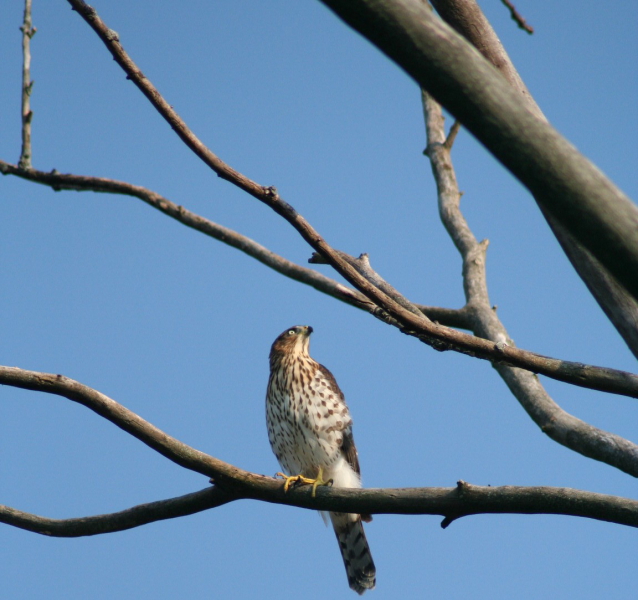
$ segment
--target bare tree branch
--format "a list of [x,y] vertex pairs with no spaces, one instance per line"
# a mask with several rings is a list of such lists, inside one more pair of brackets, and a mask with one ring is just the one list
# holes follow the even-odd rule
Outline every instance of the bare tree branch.
[[635,357],[638,358],[638,301],[630,295],[627,291],[591,253],[580,245],[561,224],[542,211],[565,253],[595,299]]
[[20,29],[22,33],[23,64],[22,71],[22,85],[21,104],[22,126],[22,147],[19,162],[20,167],[24,169],[30,169],[32,165],[31,128],[31,124],[33,113],[30,107],[30,99],[33,83],[30,77],[30,66],[31,60],[30,45],[30,41],[37,31],[32,25],[32,17],[31,12],[32,0],[25,0],[25,5],[23,23]]
[[86,191],[126,195],[138,198],[147,204],[179,222],[241,251],[276,271],[294,280],[308,285],[330,296],[364,310],[371,310],[373,304],[361,294],[314,270],[298,265],[271,251],[248,237],[194,213],[147,188],[112,179],[39,171],[34,169],[24,170],[0,159],[0,172],[5,175],[14,175],[30,181],[48,186],[57,191],[63,190]]
[[80,0],[68,0],[100,37],[122,68],[188,146],[221,177],[229,181],[250,194],[271,208],[290,223],[315,250],[324,256],[335,269],[361,292],[401,324],[403,331],[440,350],[453,350],[487,360],[501,362],[531,370],[558,380],[593,389],[638,397],[638,376],[612,369],[594,368],[578,363],[570,363],[522,351],[502,343],[496,344],[431,322],[412,304],[407,308],[379,289],[362,275],[359,270],[326,242],[320,235],[295,209],[281,198],[274,187],[264,187],[251,180],[222,161],[199,140],[139,69],[123,49],[117,34],[108,28],[93,9]]
[[[493,308],[488,295],[485,262],[487,243],[476,240],[460,209],[460,195],[449,148],[446,142],[443,116],[440,105],[424,91],[422,95],[427,137],[427,152],[437,187],[441,220],[463,259],[463,283],[472,331],[477,335],[499,343],[514,344]],[[579,453],[611,465],[637,476],[638,446],[619,436],[596,428],[567,413],[549,396],[536,376],[529,372],[502,364],[495,364],[496,369],[520,403],[537,425],[553,440]]]
[[0,504],[0,522],[22,529],[52,537],[82,537],[123,531],[157,521],[185,516],[220,506],[237,498],[224,492],[221,487],[208,487],[202,490],[179,497],[140,505],[115,513],[80,518],[62,519],[52,519],[17,510]]
[[358,489],[319,488],[314,498],[310,486],[294,488],[284,494],[282,481],[242,470],[184,444],[162,431],[100,392],[64,376],[34,372],[0,365],[0,384],[63,396],[88,408],[138,439],[151,448],[182,467],[213,477],[216,486],[180,497],[137,506],[120,512],[92,517],[59,520],[42,517],[0,505],[0,522],[41,534],[59,537],[73,537],[114,532],[165,519],[178,517],[213,508],[237,499],[251,499],[312,509],[371,514],[438,514],[445,517],[443,526],[462,516],[482,513],[559,514],[579,516],[638,527],[638,501],[565,488],[508,486],[495,488],[475,486],[460,481],[456,488]]
[[515,90],[524,97],[532,111],[540,118],[545,119],[544,115],[534,100],[519,74],[514,67],[505,49],[496,35],[489,22],[475,0],[431,0],[432,4],[442,19],[461,35],[467,39],[506,79]]
[[[335,253],[343,260],[351,266],[371,284],[376,288],[381,291],[402,307],[420,317],[423,313],[412,303],[380,276],[370,265],[369,255],[365,253],[361,254],[357,259],[341,251],[335,249]],[[309,260],[310,263],[319,264],[328,264],[327,260],[319,253],[314,253]]]
[[544,120],[521,101],[518,94],[470,44],[434,15],[428,4],[420,0],[321,0],[332,10],[392,59],[468,128],[532,193],[545,211],[550,214],[611,273],[634,298],[638,299],[638,209],[609,179]]
[[608,391],[638,397],[638,376],[611,369],[589,367],[580,363],[571,363],[519,350],[508,345],[504,341],[497,344],[433,323],[414,308],[408,309],[368,280],[357,265],[344,258],[342,253],[332,248],[311,225],[271,188],[266,188],[269,192],[263,202],[269,206],[288,221],[312,247],[324,256],[340,274],[402,325],[401,330],[440,350],[453,350],[487,360],[505,363],[528,369],[555,379],[602,391]]
[[222,480],[226,477],[240,480],[244,477],[250,478],[250,473],[239,470],[224,462],[196,450],[169,436],[154,426],[105,395],[72,379],[59,375],[31,371],[12,367],[0,366],[0,384],[57,395],[65,397],[86,407],[119,427],[165,457],[179,465],[217,480]]
[[[460,481],[455,488],[418,488],[356,489],[319,487],[314,499],[309,487],[292,489],[275,500],[270,493],[262,497],[256,488],[251,495],[241,496],[228,493],[218,487],[207,488],[181,497],[144,504],[120,512],[82,518],[52,519],[35,515],[0,505],[0,522],[40,534],[55,537],[77,537],[116,532],[158,521],[185,516],[220,506],[234,500],[251,499],[315,510],[328,510],[344,512],[363,512],[370,514],[438,515],[445,516],[441,526],[445,528],[453,521],[464,516],[480,514],[555,514],[582,517],[634,527],[638,527],[638,501],[630,499],[567,488],[508,486],[494,487],[473,485]],[[268,482],[273,482],[281,490],[282,482],[264,478]]]
[[522,29],[531,35],[534,33],[534,28],[528,24],[524,18],[520,14],[517,10],[515,6],[508,0],[502,0],[502,2],[510,11],[511,18],[515,21],[520,29]]
[[[606,268],[550,213],[543,209],[543,203],[537,199],[540,208],[571,263],[607,316],[614,325],[634,355],[638,358],[638,301],[621,286]],[[527,108],[540,118],[546,120],[542,112],[528,91],[496,34],[475,0],[431,0],[433,4],[443,19],[468,40],[494,65],[510,84],[526,101]]]
[[208,148],[197,137],[132,60],[124,50],[119,40],[118,34],[107,26],[98,15],[94,8],[88,5],[82,0],[68,0],[69,3],[97,34],[130,80],[137,86],[185,144],[189,148],[208,166],[221,178],[230,182],[258,199],[263,200],[267,193],[267,189],[248,178],[225,163]]
[[451,150],[457,135],[460,129],[461,123],[457,120],[455,120],[452,126],[444,143],[445,147],[449,150]]
[[[194,213],[147,188],[112,179],[40,171],[32,168],[27,170],[0,160],[0,172],[4,175],[13,175],[23,179],[51,187],[54,191],[69,190],[128,195],[139,199],[177,221],[210,237],[220,241],[243,252],[283,275],[301,283],[308,285],[325,294],[350,305],[373,314],[379,309],[373,303],[360,293],[314,270],[299,265],[271,251],[248,237]],[[456,309],[416,304],[417,308],[430,319],[450,327],[469,328],[466,308]]]

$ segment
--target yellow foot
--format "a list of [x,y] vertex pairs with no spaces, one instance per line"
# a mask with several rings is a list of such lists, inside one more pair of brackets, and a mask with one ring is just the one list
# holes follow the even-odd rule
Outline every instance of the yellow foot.
[[280,472],[276,473],[276,476],[281,476],[284,480],[284,492],[288,492],[291,485],[304,484],[312,485],[312,497],[316,497],[316,490],[319,485],[332,485],[333,481],[332,479],[326,480],[323,479],[323,469],[320,468],[316,479],[306,477],[300,474],[295,476],[288,476]]
[[284,483],[284,492],[288,492],[291,485],[296,484],[314,484],[315,480],[307,478],[301,475],[292,476],[288,476],[283,473],[279,472],[275,475],[281,477],[285,480]]

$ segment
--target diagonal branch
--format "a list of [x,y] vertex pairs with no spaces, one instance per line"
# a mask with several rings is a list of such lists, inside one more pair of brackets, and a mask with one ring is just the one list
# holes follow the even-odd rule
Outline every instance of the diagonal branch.
[[234,169],[224,162],[208,148],[204,144],[191,130],[150,81],[142,72],[124,50],[119,40],[118,34],[107,26],[98,15],[94,8],[88,5],[82,0],[68,0],[69,3],[97,34],[130,80],[134,83],[171,127],[184,143],[191,150],[220,177],[230,182],[258,199],[263,200],[267,193],[266,189]]
[[64,376],[20,369],[15,367],[0,366],[0,384],[35,391],[39,391],[64,397],[84,406],[117,426],[181,467],[197,472],[214,479],[219,483],[229,479],[250,484],[253,480],[253,475],[195,449],[168,435],[104,394],[79,382]]
[[[13,175],[37,183],[51,187],[54,191],[69,190],[119,194],[135,197],[177,221],[189,227],[239,250],[252,257],[281,274],[301,283],[308,285],[321,292],[345,303],[374,314],[378,308],[359,292],[348,287],[314,270],[299,265],[271,251],[248,237],[190,211],[147,188],[112,179],[40,171],[32,168],[27,170],[0,160],[0,172],[4,175]],[[417,308],[430,319],[451,327],[468,328],[467,312],[464,308],[456,309],[416,304]]]
[[[469,227],[460,209],[460,194],[451,157],[450,149],[445,136],[444,120],[440,105],[426,93],[422,93],[427,136],[427,151],[437,188],[440,214],[443,223],[463,259],[463,284],[473,332],[478,336],[500,343],[514,345],[506,330],[493,309],[488,294],[485,263],[486,243],[477,241]],[[567,413],[548,395],[538,378],[530,372],[502,364],[495,364],[495,368],[523,407],[538,426],[553,440],[579,453],[614,466],[635,476],[638,462],[638,446],[619,436],[596,428]]]
[[519,93],[465,40],[434,14],[429,4],[420,0],[321,0],[324,4],[381,50],[452,113],[500,162],[530,190],[543,210],[550,214],[617,279],[619,284],[638,301],[638,207],[596,167],[521,99]]
[[276,271],[294,280],[308,285],[330,296],[364,310],[370,310],[372,305],[363,295],[312,269],[300,266],[273,252],[248,237],[194,213],[147,188],[112,179],[40,171],[33,169],[25,170],[4,161],[0,160],[0,174],[17,176],[30,181],[48,186],[57,191],[64,190],[87,191],[125,195],[138,198],[150,206],[185,225],[241,251]]
[[[571,263],[594,297],[633,353],[638,359],[638,299],[634,298],[616,280],[606,268],[555,218],[547,211],[542,209],[543,202],[536,198],[543,214]],[[490,63],[496,67],[510,85],[523,98],[528,109],[545,121],[544,115],[530,94],[511,61],[501,42],[475,0],[431,0],[433,4],[443,19],[475,46]]]
[[440,350],[453,350],[487,360],[506,363],[583,387],[638,397],[638,375],[600,367],[589,367],[580,363],[573,363],[519,350],[502,342],[495,343],[435,324],[417,311],[415,307],[407,308],[368,280],[355,265],[351,264],[340,252],[332,248],[308,222],[291,206],[281,198],[273,188],[267,188],[268,196],[262,201],[289,222],[313,248],[325,257],[336,270],[360,291],[400,323],[402,331]]
[[393,299],[373,284],[337,251],[331,247],[309,223],[290,205],[281,198],[274,187],[261,186],[225,163],[201,142],[143,74],[124,50],[116,33],[109,29],[93,9],[81,0],[68,0],[73,7],[97,33],[127,75],[151,102],[189,148],[220,176],[247,192],[268,206],[290,223],[310,245],[318,252],[348,281],[399,324],[401,330],[440,350],[453,350],[487,360],[505,363],[530,370],[558,380],[593,389],[638,397],[638,376],[624,372],[563,361],[525,352],[502,343],[496,344],[434,323],[418,311],[414,305],[409,308]]
[[514,5],[508,0],[502,0],[502,3],[509,9],[512,20],[514,20],[520,29],[524,30],[530,35],[534,33],[534,28],[530,25],[527,22],[524,18],[518,11]]
[[0,505],[0,522],[45,535],[60,537],[75,537],[120,531],[152,522],[186,515],[216,507],[237,499],[251,499],[311,509],[370,514],[437,514],[445,517],[443,526],[462,516],[482,513],[559,514],[584,517],[638,527],[638,501],[566,488],[536,487],[482,487],[459,482],[456,488],[360,489],[319,488],[314,498],[310,486],[295,488],[285,494],[282,481],[245,471],[190,447],[162,431],[100,392],[66,377],[0,366],[0,384],[63,396],[83,405],[127,432],[178,465],[214,478],[214,487],[176,498],[141,505],[116,513],[76,519],[59,520],[42,517]]
[[475,0],[431,0],[432,4],[442,19],[461,35],[467,39],[501,74],[518,93],[523,96],[529,108],[541,119],[546,118],[534,100],[519,74],[514,67],[508,55],[479,6]]

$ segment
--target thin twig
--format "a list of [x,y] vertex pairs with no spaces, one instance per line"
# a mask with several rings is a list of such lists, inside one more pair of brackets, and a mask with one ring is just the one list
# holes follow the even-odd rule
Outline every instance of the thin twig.
[[371,283],[334,249],[324,239],[293,207],[282,199],[275,188],[261,186],[225,163],[200,141],[141,71],[124,50],[116,33],[105,25],[94,9],[81,0],[68,0],[73,7],[97,33],[117,62],[189,148],[220,176],[264,203],[289,222],[314,249],[325,257],[336,270],[361,292],[398,322],[402,331],[417,338],[439,350],[452,350],[487,360],[505,363],[545,375],[558,380],[597,390],[638,397],[638,376],[615,370],[562,361],[522,351],[502,343],[497,344],[433,323],[427,318],[404,307]]
[[[513,342],[491,305],[487,288],[485,261],[486,244],[476,240],[460,209],[460,195],[450,151],[445,142],[444,119],[440,105],[424,91],[422,95],[426,125],[428,154],[437,187],[440,217],[463,260],[463,283],[472,329],[476,335],[489,339],[498,344],[507,344],[513,347]],[[621,437],[596,428],[567,413],[547,394],[538,378],[530,372],[497,363],[495,367],[520,403],[544,433],[557,442],[579,453],[614,466],[638,477],[638,446]]]
[[451,150],[454,143],[456,137],[460,129],[461,124],[459,120],[455,120],[450,130],[446,139],[445,140],[444,145],[447,150]]
[[31,125],[33,113],[30,107],[30,99],[33,83],[30,78],[30,66],[31,62],[30,41],[37,31],[32,25],[32,19],[31,12],[32,0],[25,0],[25,4],[23,24],[20,28],[22,32],[22,45],[23,55],[22,78],[21,109],[22,133],[22,145],[19,163],[20,167],[24,169],[30,169],[32,165]]
[[534,33],[534,28],[526,22],[526,21],[520,14],[517,10],[515,6],[508,0],[502,0],[502,3],[510,10],[511,18],[517,23],[518,27],[522,29],[531,35]]
[[[366,253],[361,254],[357,259],[344,252],[335,250],[338,255],[352,267],[371,284],[407,310],[418,316],[426,316],[418,309],[417,305],[413,304],[379,275],[370,265],[369,255]],[[325,259],[320,253],[314,253],[308,262],[316,264],[328,264]]]

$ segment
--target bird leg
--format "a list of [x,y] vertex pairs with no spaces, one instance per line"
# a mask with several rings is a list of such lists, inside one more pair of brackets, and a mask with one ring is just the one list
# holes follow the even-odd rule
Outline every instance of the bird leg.
[[312,498],[316,497],[316,490],[319,485],[327,485],[331,486],[333,483],[333,479],[323,480],[323,467],[320,467],[318,472],[317,477],[312,484]]
[[295,476],[288,476],[280,472],[276,473],[276,476],[281,476],[284,480],[284,492],[287,493],[291,485],[295,484],[305,484],[312,485],[312,498],[316,497],[316,490],[319,485],[332,485],[333,481],[332,479],[326,480],[323,479],[323,468],[320,467],[316,478],[314,479],[306,477],[300,474]]

